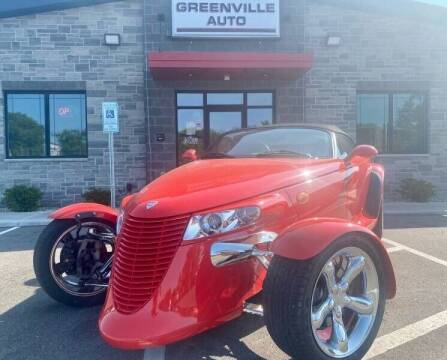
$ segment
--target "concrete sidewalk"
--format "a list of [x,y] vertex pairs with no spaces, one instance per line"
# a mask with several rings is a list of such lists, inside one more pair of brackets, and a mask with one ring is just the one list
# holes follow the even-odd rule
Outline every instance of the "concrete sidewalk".
[[48,217],[49,214],[55,210],[46,210],[31,212],[11,212],[3,210],[0,210],[0,227],[21,227],[30,226],[47,225],[51,221]]
[[[425,215],[447,215],[447,202],[412,203],[408,202],[386,202],[384,210],[386,215],[412,215],[416,214]],[[0,228],[18,226],[18,227],[46,225],[50,222],[48,216],[53,210],[47,210],[25,213],[8,212],[4,210],[0,210]]]
[[411,215],[415,214],[426,215],[447,215],[447,202],[432,202],[424,203],[402,202],[385,202],[384,212],[388,215]]

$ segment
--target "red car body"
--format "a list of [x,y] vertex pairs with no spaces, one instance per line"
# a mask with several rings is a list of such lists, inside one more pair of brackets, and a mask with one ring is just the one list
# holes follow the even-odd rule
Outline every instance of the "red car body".
[[[357,148],[349,159],[253,158],[199,160],[177,168],[148,185],[142,191],[123,200],[124,216],[123,229],[118,237],[116,252],[107,298],[99,319],[99,328],[102,336],[112,346],[129,349],[143,348],[168,344],[190,337],[241,315],[244,301],[261,291],[266,270],[257,259],[252,258],[224,267],[215,267],[210,260],[211,246],[217,242],[251,242],[262,231],[278,234],[270,248],[273,253],[287,258],[303,260],[316,256],[339,237],[352,232],[363,233],[381,253],[385,265],[387,298],[393,298],[396,290],[394,274],[388,255],[380,239],[372,230],[379,220],[378,214],[368,214],[368,197],[379,197],[375,202],[382,202],[383,167],[371,161],[377,152],[373,147],[363,146]],[[195,240],[182,240],[184,231],[191,216],[217,210],[249,206],[258,205],[262,211],[261,219],[252,225],[220,235],[215,235]],[[97,216],[115,222],[118,214],[115,210],[97,205],[78,204],[54,213],[53,218],[69,218],[82,211],[92,211]],[[381,191],[371,194],[372,173]]]

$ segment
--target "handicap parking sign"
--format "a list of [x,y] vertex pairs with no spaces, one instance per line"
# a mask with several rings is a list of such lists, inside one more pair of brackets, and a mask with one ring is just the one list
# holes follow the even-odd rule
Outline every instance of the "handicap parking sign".
[[118,113],[118,103],[114,102],[106,102],[102,103],[103,125],[103,131],[107,133],[110,133],[119,132]]

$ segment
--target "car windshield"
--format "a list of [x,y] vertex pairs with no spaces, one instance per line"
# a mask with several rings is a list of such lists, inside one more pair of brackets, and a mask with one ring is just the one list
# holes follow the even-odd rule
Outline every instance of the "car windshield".
[[292,157],[325,158],[332,157],[332,143],[330,134],[326,131],[318,129],[304,128],[268,128],[266,129],[261,129],[243,130],[226,134],[220,137],[215,144],[210,147],[205,157],[209,158],[214,157],[272,157],[276,156],[283,157]]

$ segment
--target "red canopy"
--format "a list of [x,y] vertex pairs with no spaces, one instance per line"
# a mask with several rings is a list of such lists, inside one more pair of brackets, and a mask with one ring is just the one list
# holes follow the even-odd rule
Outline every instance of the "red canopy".
[[297,78],[311,68],[313,63],[313,58],[312,54],[289,53],[256,53],[234,52],[151,52],[148,57],[150,71],[154,79],[159,80],[211,80],[268,79],[292,80]]

